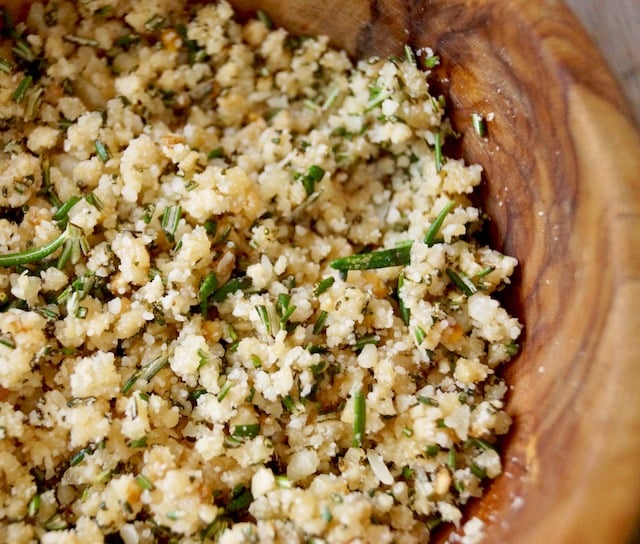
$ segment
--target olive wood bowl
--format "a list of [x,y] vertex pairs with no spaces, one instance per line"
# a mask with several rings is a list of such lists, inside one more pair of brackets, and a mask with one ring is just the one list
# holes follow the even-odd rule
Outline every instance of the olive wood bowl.
[[[405,42],[416,48],[431,46],[442,60],[432,76],[434,87],[446,96],[454,129],[462,135],[454,152],[484,168],[484,180],[478,200],[491,219],[491,245],[519,259],[519,271],[505,295],[506,306],[525,323],[521,353],[504,371],[511,389],[507,407],[515,422],[504,444],[504,472],[466,512],[466,517],[477,516],[486,522],[484,543],[624,543],[631,533],[640,510],[640,356],[636,334],[640,335],[640,136],[630,111],[603,58],[569,10],[558,0],[327,0],[231,0],[245,14],[261,8],[277,23],[299,34],[324,34],[355,57],[401,53]],[[475,133],[470,122],[473,111],[490,117],[486,139]],[[26,4],[12,0],[7,4],[17,10]]]
[[[521,354],[504,371],[511,390],[507,408],[515,423],[504,444],[504,472],[467,512],[486,521],[485,543],[625,543],[637,519],[640,503],[640,347],[635,334],[640,335],[640,138],[631,113],[602,56],[569,10],[558,0],[381,0],[375,1],[235,0],[234,4],[246,13],[259,8],[294,33],[323,34],[354,56],[401,54],[405,42],[417,48],[431,46],[441,59],[434,85],[446,96],[454,128],[462,135],[457,150],[466,160],[483,165],[485,180],[478,199],[491,218],[491,244],[520,260],[519,271],[505,297],[505,304],[525,323]],[[471,113],[493,114],[486,139],[474,132]]]

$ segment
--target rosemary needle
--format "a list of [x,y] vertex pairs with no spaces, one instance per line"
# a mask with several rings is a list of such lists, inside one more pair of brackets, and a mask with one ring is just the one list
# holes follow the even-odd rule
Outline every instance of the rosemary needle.
[[[410,255],[412,242],[395,248],[380,250],[343,257],[335,260],[330,263],[330,267],[338,270],[365,270],[405,265],[410,262]],[[424,243],[431,246],[438,242],[437,237],[445,219],[455,205],[454,201],[450,201],[443,207],[425,235],[424,239]]]
[[355,447],[362,447],[366,426],[366,400],[363,391],[360,389],[354,393],[353,402],[354,416],[352,446]]
[[69,223],[61,234],[57,238],[42,246],[36,247],[20,252],[0,255],[0,267],[12,267],[19,266],[40,261],[53,253],[59,248],[65,244],[70,248],[77,242],[81,242],[83,235],[83,231],[77,226]]

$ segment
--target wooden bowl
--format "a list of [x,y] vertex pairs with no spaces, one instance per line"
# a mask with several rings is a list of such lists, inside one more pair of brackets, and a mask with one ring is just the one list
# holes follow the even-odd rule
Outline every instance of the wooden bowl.
[[[630,112],[604,60],[569,11],[555,0],[363,0],[311,2],[307,0],[234,0],[236,6],[246,12],[263,8],[276,22],[299,34],[325,34],[354,56],[398,54],[406,42],[416,47],[431,46],[442,59],[437,71],[440,90],[447,96],[454,128],[462,134],[459,152],[468,161],[483,164],[486,179],[479,199],[491,217],[493,245],[520,260],[519,274],[507,295],[507,305],[526,325],[521,354],[505,372],[512,389],[507,407],[515,422],[505,445],[504,473],[492,484],[484,498],[472,505],[467,515],[477,515],[487,522],[485,543],[624,543],[635,523],[640,503],[640,356],[636,334],[640,334],[640,138]],[[479,137],[471,128],[471,112],[493,115],[486,140]],[[23,3],[13,0],[8,5],[25,7]]]
[[[276,22],[299,34],[328,34],[334,43],[356,56],[395,54],[407,43],[416,47],[431,46],[443,60],[437,72],[442,92],[447,96],[455,129],[462,134],[460,152],[466,160],[483,164],[486,179],[480,202],[493,220],[492,243],[520,260],[520,274],[507,296],[507,305],[525,324],[522,353],[505,372],[512,389],[507,408],[516,422],[505,444],[505,470],[470,512],[487,522],[485,543],[624,543],[636,521],[640,502],[640,354],[637,337],[640,333],[640,139],[631,114],[604,60],[568,9],[558,1],[509,0],[349,1],[310,2],[305,0],[236,0],[231,3],[246,11],[264,9]],[[485,141],[471,127],[471,112],[494,115]]]

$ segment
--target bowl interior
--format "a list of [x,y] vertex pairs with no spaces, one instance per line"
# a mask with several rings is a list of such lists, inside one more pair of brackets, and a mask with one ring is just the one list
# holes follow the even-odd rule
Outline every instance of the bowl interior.
[[[470,511],[486,521],[486,542],[623,542],[634,522],[640,500],[640,480],[635,468],[640,446],[640,412],[636,393],[640,384],[632,338],[638,326],[639,272],[639,206],[640,139],[627,106],[603,59],[569,11],[560,2],[443,0],[421,2],[383,1],[351,1],[347,10],[340,0],[313,3],[304,1],[236,0],[231,2],[246,12],[263,8],[276,22],[299,34],[327,34],[334,43],[356,56],[399,54],[405,42],[417,47],[431,46],[442,59],[433,84],[446,95],[454,128],[462,135],[458,151],[466,160],[482,164],[486,178],[479,196],[483,208],[490,216],[492,245],[520,259],[519,274],[505,296],[507,305],[526,325],[522,352],[506,371],[511,390],[509,409],[516,423],[505,444],[504,472]],[[490,118],[488,139],[481,139],[472,128],[471,115],[474,111]]]

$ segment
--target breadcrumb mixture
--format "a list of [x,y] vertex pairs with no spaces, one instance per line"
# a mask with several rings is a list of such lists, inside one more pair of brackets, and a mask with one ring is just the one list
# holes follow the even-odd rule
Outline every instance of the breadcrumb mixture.
[[407,57],[353,62],[342,52],[330,49],[326,38],[299,38],[272,27],[266,15],[239,23],[226,1],[187,8],[178,0],[101,1],[33,3],[23,24],[3,13],[0,57],[0,540],[13,543],[186,542],[423,543],[441,522],[463,525],[462,507],[502,470],[495,442],[511,425],[502,401],[507,389],[495,369],[515,354],[521,326],[491,296],[507,282],[517,262],[475,241],[483,219],[468,197],[481,178],[481,169],[440,155],[442,140],[451,134],[440,98],[431,96],[423,68],[436,60],[431,50],[407,51]]

